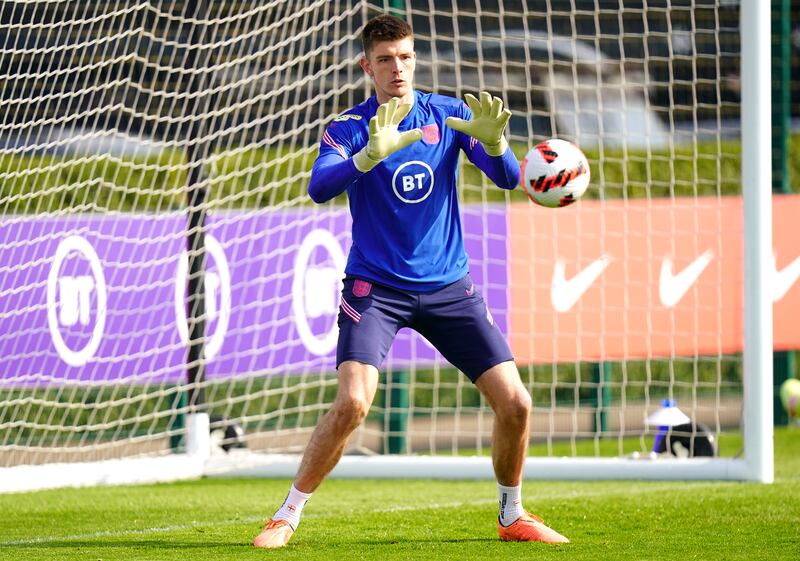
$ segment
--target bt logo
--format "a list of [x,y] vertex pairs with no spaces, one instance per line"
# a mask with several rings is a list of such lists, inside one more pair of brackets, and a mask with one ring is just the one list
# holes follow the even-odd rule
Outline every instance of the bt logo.
[[83,326],[89,326],[92,294],[95,289],[95,280],[93,276],[87,275],[72,276],[65,276],[58,279],[59,289],[59,301],[60,305],[58,318],[61,326],[72,327],[79,323]]
[[432,170],[429,165],[421,161],[411,161],[405,163],[398,167],[393,176],[392,181],[393,190],[395,194],[401,201],[412,204],[419,203],[427,199],[433,190],[434,182],[434,178]]
[[[204,277],[206,313],[206,319],[209,323],[213,323],[213,329],[209,329],[204,353],[207,360],[213,359],[221,350],[227,331],[231,314],[231,274],[225,251],[221,243],[210,234],[206,234],[205,240],[208,263]],[[186,296],[188,272],[188,255],[185,250],[181,253],[175,278],[174,291],[174,309],[179,336],[183,344],[188,344],[189,339],[186,310]]]
[[338,338],[338,327],[336,320],[342,278],[346,262],[346,258],[340,244],[330,232],[322,229],[316,229],[308,233],[300,246],[295,257],[292,287],[292,309],[296,328],[301,341],[308,352],[318,356],[323,356],[335,350]]
[[61,240],[56,250],[47,281],[47,315],[50,334],[58,355],[70,366],[82,366],[92,359],[99,348],[105,329],[108,293],[102,265],[97,253],[89,241],[79,235],[73,235]]

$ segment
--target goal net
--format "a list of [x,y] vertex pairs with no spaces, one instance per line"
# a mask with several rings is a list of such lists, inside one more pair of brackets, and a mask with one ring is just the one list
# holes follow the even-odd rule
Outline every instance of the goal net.
[[[339,290],[350,239],[346,198],[314,206],[305,192],[323,129],[339,114],[372,94],[359,65],[359,31],[368,18],[387,10],[408,20],[416,32],[416,88],[457,97],[489,89],[512,109],[509,143],[519,158],[540,141],[555,136],[576,142],[589,157],[593,179],[584,201],[563,209],[536,208],[520,190],[501,192],[464,159],[459,186],[470,271],[509,342],[534,403],[528,477],[725,477],[770,480],[771,463],[761,471],[741,462],[753,448],[771,457],[764,420],[749,434],[743,411],[767,417],[771,375],[764,358],[772,343],[765,297],[754,295],[743,262],[752,253],[756,291],[769,289],[775,308],[775,348],[797,348],[797,333],[790,321],[800,308],[791,236],[783,235],[800,203],[788,195],[775,210],[775,247],[748,248],[745,239],[768,240],[770,213],[762,213],[760,234],[744,218],[742,168],[748,166],[741,125],[748,80],[742,75],[739,2],[645,0],[458,1],[450,2],[269,1],[265,2],[106,1],[86,3],[29,0],[3,3],[3,94],[0,163],[0,490],[16,490],[61,485],[154,480],[231,473],[231,465],[250,473],[291,476],[307,438],[336,395],[335,354]],[[365,422],[352,437],[339,475],[490,475],[491,410],[471,383],[416,333],[402,330],[382,368],[378,394]],[[765,322],[748,338],[747,303]],[[766,252],[775,283],[758,273]]]

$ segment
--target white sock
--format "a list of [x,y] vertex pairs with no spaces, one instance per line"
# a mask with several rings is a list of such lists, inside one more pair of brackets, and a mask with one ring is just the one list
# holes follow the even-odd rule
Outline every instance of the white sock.
[[302,511],[305,505],[313,493],[304,493],[298,490],[292,485],[288,494],[282,505],[272,518],[275,520],[285,520],[296,530],[299,524]]
[[513,487],[509,487],[498,484],[499,494],[499,520],[501,525],[505,526],[509,526],[524,514],[521,497],[521,484]]

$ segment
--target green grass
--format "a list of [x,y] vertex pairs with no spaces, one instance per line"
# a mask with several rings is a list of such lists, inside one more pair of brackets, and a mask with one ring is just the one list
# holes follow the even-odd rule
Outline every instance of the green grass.
[[495,539],[495,485],[489,481],[326,481],[306,508],[303,524],[288,547],[278,551],[257,551],[248,544],[260,528],[260,518],[270,514],[281,501],[290,482],[283,480],[205,480],[158,485],[57,490],[0,496],[0,559],[19,560],[246,560],[279,559],[297,560],[414,559],[437,560],[507,559],[632,560],[795,560],[800,558],[800,428],[776,431],[776,481],[773,485],[733,482],[576,482],[527,481],[524,486],[525,505],[573,540],[565,546],[503,543]]

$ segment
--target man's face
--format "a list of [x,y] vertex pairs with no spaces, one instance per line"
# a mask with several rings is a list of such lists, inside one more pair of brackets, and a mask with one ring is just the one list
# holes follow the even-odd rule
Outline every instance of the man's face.
[[379,42],[374,44],[371,50],[360,62],[362,68],[372,79],[376,94],[379,103],[385,103],[392,97],[406,98],[403,100],[410,103],[412,92],[412,84],[416,60],[416,55],[414,51],[414,42],[412,37],[407,37],[399,40]]

